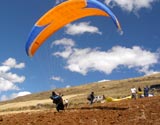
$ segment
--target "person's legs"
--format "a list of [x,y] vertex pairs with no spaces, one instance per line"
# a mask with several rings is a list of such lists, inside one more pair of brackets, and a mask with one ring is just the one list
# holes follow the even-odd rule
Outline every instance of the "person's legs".
[[56,108],[59,113],[59,110],[64,110],[64,107],[63,103],[58,103],[60,104],[57,104]]
[[59,113],[59,105],[57,103],[56,107],[56,109]]

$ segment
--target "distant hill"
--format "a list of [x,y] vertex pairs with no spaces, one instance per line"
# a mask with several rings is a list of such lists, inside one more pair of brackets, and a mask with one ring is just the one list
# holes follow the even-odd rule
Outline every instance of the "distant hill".
[[[122,97],[130,95],[130,89],[133,85],[138,88],[139,86],[143,88],[144,86],[149,85],[160,84],[160,73],[158,73],[153,75],[141,77],[135,78],[131,78],[122,80],[118,80],[106,81],[91,83],[83,85],[66,88],[55,89],[54,91],[56,91],[63,94],[64,96],[64,98],[70,98],[70,102],[71,101],[74,103],[85,103],[87,95],[92,91],[94,91],[96,95],[101,95],[110,96],[116,98]],[[54,90],[50,90],[48,91],[37,93],[32,94],[21,97],[16,98],[12,100],[1,102],[0,101],[0,105],[4,105],[5,104],[21,102],[37,100],[47,100],[51,94],[51,92]]]

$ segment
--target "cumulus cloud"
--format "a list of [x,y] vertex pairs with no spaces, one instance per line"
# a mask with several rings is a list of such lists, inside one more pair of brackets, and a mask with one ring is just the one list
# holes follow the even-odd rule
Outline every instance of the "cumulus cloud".
[[21,91],[23,92],[14,93],[12,94],[12,98],[14,98],[27,95],[31,94],[31,92],[27,91]]
[[4,91],[15,90],[19,90],[18,85],[17,87],[16,83],[20,83],[24,82],[25,78],[25,76],[20,76],[17,74],[11,72],[12,67],[13,68],[18,69],[16,68],[20,69],[25,67],[25,64],[23,63],[17,63],[15,59],[13,58],[8,58],[7,60],[2,63],[2,65],[0,65],[0,91]]
[[114,70],[120,67],[118,66],[123,66],[128,68],[129,69],[134,68],[143,73],[146,74],[153,72],[156,72],[149,69],[155,64],[158,63],[159,56],[158,55],[156,52],[154,53],[144,49],[138,46],[133,46],[132,48],[128,48],[120,46],[116,46],[107,51],[102,51],[97,48],[91,49],[93,48],[88,48],[80,49],[73,47],[71,48],[72,50],[70,54],[66,57],[64,58],[63,53],[67,51],[67,49],[64,49],[64,51],[58,52],[60,54],[55,54],[53,55],[59,56],[63,58],[66,59],[66,64],[65,68],[73,72],[77,72],[82,74],[85,75],[90,71],[97,71],[102,72],[106,74],[111,74],[113,70]]
[[110,81],[110,80],[103,79],[103,80],[98,81],[98,83]]
[[66,25],[66,29],[67,28],[65,32],[67,33],[65,34],[74,35],[83,34],[87,32],[89,33],[93,33],[102,34],[102,32],[100,32],[98,28],[94,26],[92,26],[91,27],[90,22],[82,22],[80,23],[70,24]]
[[19,76],[16,74],[10,72],[8,73],[1,73],[0,76],[9,81],[13,83],[22,83],[25,79],[25,77],[23,76]]
[[2,73],[6,72],[10,70],[10,67],[6,66],[0,66],[0,73]]
[[153,3],[157,2],[158,1],[160,0],[105,0],[105,3],[110,6],[112,7],[117,6],[121,7],[123,10],[130,12],[136,12],[141,9],[144,8],[151,8]]
[[145,73],[145,75],[148,75],[160,73],[157,71],[155,71],[151,69],[152,70],[149,70],[149,66],[146,66],[142,67],[140,70],[139,68],[139,72]]
[[51,47],[51,48],[55,45],[63,45],[68,47],[69,46],[70,47],[75,46],[75,42],[71,39],[63,38],[64,39],[57,40],[52,42]]
[[64,58],[68,58],[72,53],[72,51],[73,51],[71,47],[66,47],[65,51],[61,52],[52,53],[54,54],[52,55],[60,56]]
[[22,63],[17,64],[16,60],[13,58],[8,58],[5,62],[1,63],[5,66],[7,66],[11,68],[19,68],[20,69],[25,67],[25,65],[26,64]]
[[67,85],[66,88],[70,88],[71,86],[72,85]]
[[75,42],[71,39],[64,38],[59,40],[53,41],[53,44],[52,42],[51,47],[58,45],[63,45],[65,47],[65,51],[61,52],[57,52],[52,55],[59,56],[60,56],[64,58],[68,58],[68,55],[69,57],[72,52],[72,47],[75,46]]
[[63,79],[61,77],[57,76],[52,76],[51,79],[57,81],[63,82]]
[[6,95],[2,95],[0,98],[1,101],[4,101],[16,98],[22,96],[28,95],[32,93],[28,91],[21,91],[23,92],[14,93],[8,96]]
[[3,77],[0,76],[0,91],[4,91],[13,90],[19,90],[19,88],[12,82],[8,80],[3,78]]

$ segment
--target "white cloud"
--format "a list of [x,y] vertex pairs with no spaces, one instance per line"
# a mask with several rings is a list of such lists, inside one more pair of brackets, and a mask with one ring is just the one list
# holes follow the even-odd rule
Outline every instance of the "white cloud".
[[[132,48],[128,48],[120,46],[116,46],[111,49],[107,51],[100,51],[100,50],[96,48],[94,49],[90,48],[80,49],[76,48],[72,48],[72,50],[70,54],[67,58],[65,58],[67,63],[66,64],[65,68],[73,72],[77,72],[82,74],[85,75],[89,72],[92,71],[96,71],[103,72],[107,74],[113,73],[111,72],[116,69],[120,66],[123,66],[129,68],[127,69],[134,68],[139,70],[137,71],[147,74],[152,72],[156,72],[149,69],[155,64],[158,63],[159,55],[156,53],[155,53],[145,50],[138,46],[133,46]],[[60,52],[58,52],[57,56],[64,58],[64,57],[62,54],[62,53],[67,51],[65,48],[64,51]]]
[[150,71],[148,66],[147,66],[142,67],[140,70],[139,68],[139,72],[146,73],[144,74],[149,75],[159,73],[158,71],[151,70]]
[[52,76],[51,79],[57,81],[63,82],[63,79],[61,77],[57,76]]
[[4,91],[13,90],[19,90],[19,89],[16,85],[15,86],[13,82],[12,84],[12,82],[1,77],[0,78],[0,91]]
[[106,79],[98,81],[98,83],[110,81],[111,80],[107,80]]
[[0,98],[1,101],[4,101],[16,98],[22,96],[28,95],[32,93],[28,91],[21,91],[23,92],[13,93],[12,94],[8,96],[6,95],[2,95]]
[[51,45],[51,49],[54,45],[60,45],[69,46],[70,47],[75,46],[75,42],[71,39],[65,38],[62,39],[53,41]]
[[89,33],[93,33],[102,34],[97,27],[93,26],[90,25],[90,22],[83,22],[79,23],[71,24],[66,25],[66,29],[67,28],[65,32],[66,32],[66,34],[74,35],[81,34],[88,32]]
[[11,68],[19,68],[20,69],[25,67],[25,65],[26,64],[22,63],[17,64],[16,60],[13,58],[8,58],[5,62],[1,63],[5,66],[7,66]]
[[68,58],[72,52],[72,47],[75,46],[75,42],[71,39],[63,38],[64,39],[57,40],[52,42],[51,47],[58,45],[62,45],[65,46],[65,51],[61,52],[57,52],[52,55],[60,56],[64,58]]
[[71,86],[72,85],[67,85],[66,88],[70,88]]
[[27,95],[31,94],[31,92],[27,91],[21,91],[23,92],[14,93],[12,94],[12,98],[14,98]]
[[14,74],[10,72],[8,73],[3,73],[5,74],[0,73],[0,76],[9,81],[13,83],[22,83],[25,79],[25,77],[23,76],[19,76],[16,74]]
[[16,83],[20,83],[24,82],[25,78],[25,76],[20,76],[16,74],[11,72],[12,67],[13,68],[20,69],[25,67],[25,64],[23,63],[17,63],[15,59],[13,58],[8,58],[7,60],[2,63],[2,65],[0,65],[0,91],[4,91],[15,90],[19,90],[19,88],[16,84]]
[[0,73],[4,73],[10,70],[10,67],[6,66],[0,66]]
[[118,6],[122,8],[122,9],[127,11],[130,12],[136,12],[141,9],[144,8],[151,8],[153,3],[157,2],[158,1],[160,0],[105,0],[105,3],[108,5],[113,7],[114,6]]
[[61,52],[52,53],[54,54],[52,55],[59,56],[64,58],[68,58],[72,53],[72,48],[70,47],[66,47],[65,51]]

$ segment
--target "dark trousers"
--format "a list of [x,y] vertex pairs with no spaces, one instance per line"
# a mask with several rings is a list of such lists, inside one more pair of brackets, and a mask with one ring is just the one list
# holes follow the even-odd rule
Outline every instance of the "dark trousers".
[[59,110],[64,110],[64,106],[63,103],[58,103],[57,105],[56,103],[56,108],[59,113]]

